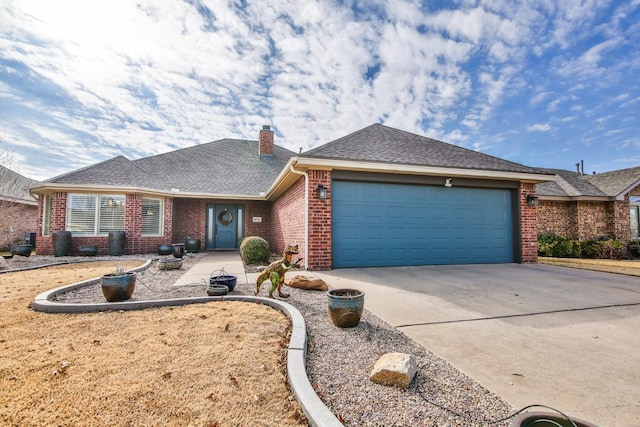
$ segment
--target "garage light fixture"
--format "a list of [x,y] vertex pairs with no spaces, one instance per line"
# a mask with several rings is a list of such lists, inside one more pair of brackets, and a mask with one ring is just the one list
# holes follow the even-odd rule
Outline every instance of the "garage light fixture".
[[322,185],[323,184],[318,184],[317,189],[317,195],[318,199],[323,200],[327,199],[327,188]]
[[534,195],[527,195],[527,205],[530,207],[534,207],[538,206],[539,202],[538,197]]
[[447,187],[452,187],[452,178],[447,178],[446,177],[444,186]]

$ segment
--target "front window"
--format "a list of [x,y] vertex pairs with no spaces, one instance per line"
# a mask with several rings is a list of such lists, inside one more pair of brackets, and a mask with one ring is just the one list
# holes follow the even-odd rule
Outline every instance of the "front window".
[[630,216],[631,240],[640,239],[640,229],[639,231],[640,225],[640,197],[636,196],[632,196],[630,199],[631,206],[630,207]]
[[49,236],[51,231],[51,223],[52,201],[52,195],[46,195],[44,199],[43,222],[43,231],[42,229],[43,236]]
[[142,235],[151,236],[158,236],[162,235],[163,219],[163,199],[143,198],[142,201]]
[[77,235],[106,235],[109,231],[124,230],[125,224],[125,203],[126,197],[123,195],[102,195],[80,194],[68,194],[66,229]]

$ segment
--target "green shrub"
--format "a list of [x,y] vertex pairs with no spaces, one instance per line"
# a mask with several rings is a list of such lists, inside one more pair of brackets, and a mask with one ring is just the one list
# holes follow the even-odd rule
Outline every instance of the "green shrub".
[[582,257],[592,259],[598,258],[600,247],[600,242],[596,240],[587,240],[580,243],[581,247]]
[[598,259],[609,259],[620,260],[624,254],[624,247],[623,243],[618,240],[614,239],[609,239],[607,240],[599,241]]
[[640,240],[633,240],[629,242],[628,247],[628,252],[631,257],[636,258],[640,258]]
[[539,256],[554,257],[575,258],[579,257],[581,252],[579,241],[569,239],[565,237],[557,235],[554,233],[543,233],[538,236],[538,252]]
[[242,240],[240,247],[240,254],[243,261],[246,265],[261,263],[268,263],[270,256],[270,248],[267,241],[257,236],[249,236]]

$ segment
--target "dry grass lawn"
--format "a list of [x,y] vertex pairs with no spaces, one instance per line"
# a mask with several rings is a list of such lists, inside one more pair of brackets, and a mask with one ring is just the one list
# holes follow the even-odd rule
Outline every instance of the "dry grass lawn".
[[[37,294],[49,289],[108,273],[114,266],[110,261],[67,265],[0,275],[0,422],[4,426],[46,425],[51,426],[276,426],[305,425],[306,421],[286,382],[285,361],[290,325],[285,315],[266,306],[239,302],[221,302],[135,311],[82,314],[46,314],[32,311],[28,306]],[[140,262],[122,262],[127,269],[137,266]]]
[[640,260],[608,260],[592,259],[570,258],[539,257],[539,263],[553,265],[575,268],[585,269],[605,272],[629,275],[634,276],[640,276]]

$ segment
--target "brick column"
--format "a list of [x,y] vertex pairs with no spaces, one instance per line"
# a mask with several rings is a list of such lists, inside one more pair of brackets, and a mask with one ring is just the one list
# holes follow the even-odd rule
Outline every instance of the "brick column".
[[[309,181],[309,269],[314,270],[330,270],[332,267],[332,210],[331,171],[321,170],[308,170]],[[327,199],[323,200],[319,200],[317,196],[317,188],[320,183],[327,188]]]
[[538,252],[537,241],[537,207],[528,207],[527,200],[527,195],[535,195],[535,184],[531,183],[521,183],[519,185],[520,224],[522,263],[537,263]]

